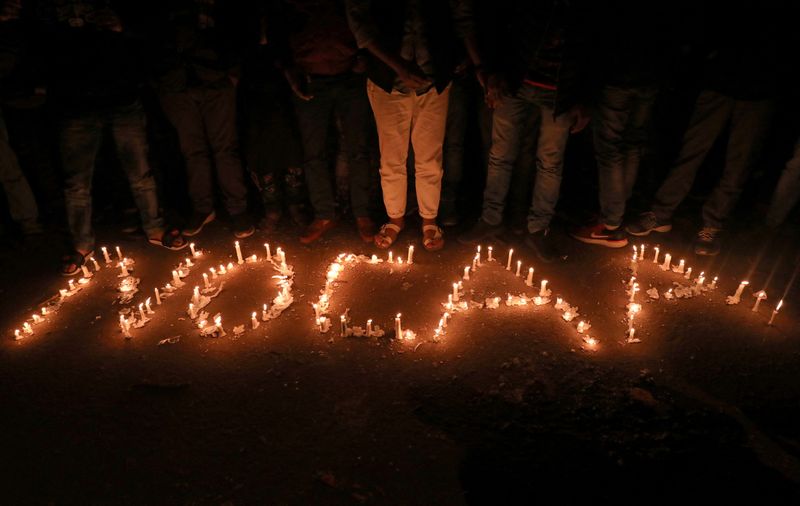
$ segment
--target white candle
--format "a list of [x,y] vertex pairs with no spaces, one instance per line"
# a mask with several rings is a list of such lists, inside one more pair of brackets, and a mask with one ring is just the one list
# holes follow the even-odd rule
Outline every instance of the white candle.
[[407,259],[407,263],[410,264],[414,263],[413,262],[414,246],[412,245],[410,245],[408,249]]
[[317,321],[320,317],[320,313],[319,306],[317,303],[313,303],[312,306],[313,309],[315,314],[315,319],[317,319]]
[[69,289],[70,291],[74,291],[75,289],[74,281],[71,278],[69,281],[68,279],[68,283]]
[[263,245],[265,246],[266,254],[267,261],[270,261],[272,257],[271,256],[270,246],[267,242]]
[[210,286],[210,282],[207,274],[205,273],[202,274],[204,282],[204,286],[205,288],[209,288]]
[[659,252],[660,250],[658,246],[657,245],[654,249],[654,254],[653,263],[658,263]]
[[244,262],[242,255],[242,254],[239,241],[235,241],[235,251],[236,249],[237,260],[238,264],[243,264]]
[[119,265],[121,271],[121,275],[124,277],[126,277],[130,274],[125,266],[124,262],[120,262]]
[[633,245],[633,254],[632,261],[637,261],[638,257],[638,250],[636,245]]
[[154,291],[156,300],[156,304],[159,305],[161,305],[161,299],[159,291],[157,287],[153,289],[155,290]]
[[366,323],[366,336],[369,337],[372,335],[372,319],[368,319]]
[[629,281],[628,286],[629,288],[632,287],[636,279],[636,276],[631,276],[630,280]]
[[508,258],[507,263],[506,270],[510,271],[511,269],[511,262],[513,253],[513,249],[509,249]]
[[176,270],[173,270],[172,272],[173,278],[173,283],[177,286],[181,284],[180,279]]
[[691,277],[692,272],[692,268],[690,266],[686,271],[685,276],[684,274],[685,279],[690,279]]
[[445,312],[443,315],[443,326],[446,327],[451,316],[449,312]]
[[540,297],[544,297],[546,296],[547,286],[548,281],[546,280],[542,280],[541,282],[539,295]]
[[733,297],[738,300],[741,296],[745,287],[750,283],[747,281],[742,281],[738,287]]
[[697,280],[697,285],[698,287],[702,287],[704,283],[705,280],[704,271],[701,271],[700,275]]
[[393,263],[393,255],[392,251],[389,251],[388,254],[388,263]]
[[145,306],[146,308],[147,314],[154,314],[154,311],[152,310],[151,303],[151,298],[148,297],[145,302]]
[[628,340],[632,340],[634,339],[635,329],[633,328],[629,328],[628,333]]
[[101,247],[101,250],[103,254],[105,263],[107,264],[111,263],[111,260],[106,247]]
[[784,300],[780,300],[775,309],[774,309],[768,322],[768,325],[773,325],[774,320],[776,316],[781,308]]
[[185,260],[186,265],[187,267],[191,267],[194,266],[194,265],[190,258],[188,256]]
[[22,337],[19,329],[15,329],[14,333],[15,337],[15,340],[19,340],[23,338]]
[[450,309],[452,308],[453,304],[453,296],[451,292],[449,295],[448,293],[448,299],[447,308]]
[[81,266],[81,268],[82,274],[84,278],[88,278],[92,276],[91,275],[86,265],[85,264]]
[[120,247],[118,246],[115,247],[117,255],[119,260],[123,260],[123,258]]
[[276,251],[276,255],[277,255],[280,261],[280,262],[285,263],[285,254],[282,248],[278,247]]
[[517,263],[517,267],[515,276],[518,277],[520,277],[521,273],[521,261],[518,261]]
[[377,255],[373,254],[371,258],[370,263],[375,264],[379,263],[378,262],[378,258]]
[[530,267],[528,271],[528,275],[525,282],[527,286],[533,286],[533,280],[534,268]]
[[639,261],[643,261],[644,260],[645,250],[645,246],[643,243],[640,247],[639,257],[638,259]]
[[145,319],[145,315],[143,305],[144,307],[143,303],[140,303],[138,306],[139,316],[140,314],[140,319],[143,320]]
[[488,261],[493,261],[493,248],[492,246],[488,246]]
[[40,314],[33,313],[32,316],[32,318],[34,322],[34,324],[37,324],[44,320],[38,315]]
[[24,322],[26,323],[23,323],[23,329],[24,333],[29,334],[27,335],[33,334],[33,330],[31,326],[28,322]]
[[220,334],[224,334],[224,330],[222,326],[222,316],[218,316],[214,318],[215,326],[216,326]]
[[463,280],[469,280],[470,278],[470,274],[469,276],[470,271],[470,267],[468,266],[467,265],[464,269]]
[[194,305],[193,303],[189,303],[189,309],[188,311],[191,318],[191,319],[195,319],[197,316]]
[[347,335],[346,317],[343,313],[341,316],[340,314],[340,333],[341,337],[346,337]]
[[395,323],[395,330],[396,336],[398,339],[402,338],[401,314],[401,313],[396,314]]
[[197,252],[196,250],[195,243],[190,243],[190,245],[189,245],[192,256],[195,257],[197,256]]
[[476,258],[478,262],[479,266],[480,264],[481,256],[481,252],[482,246],[480,245],[478,245],[476,249],[477,250],[476,254]]
[[710,288],[713,289],[715,289],[717,284],[718,279],[719,278],[715,276],[713,279],[711,285],[710,283]]
[[126,338],[131,337],[131,336],[128,329],[127,321],[126,321],[124,316],[120,314],[120,327],[123,334]]
[[195,286],[193,290],[193,293],[192,300],[195,304],[199,304],[200,294],[199,287]]
[[261,314],[262,321],[267,321],[268,319],[268,313],[267,311],[268,307],[266,303],[262,305],[262,316]]
[[662,270],[669,270],[671,265],[671,254],[667,253],[666,255],[665,253],[665,258],[664,262],[661,267]]
[[459,301],[458,283],[453,283],[452,301],[457,302]]
[[684,273],[685,266],[685,262],[682,258],[679,262],[679,264],[676,272],[679,273]]
[[639,287],[638,283],[634,283],[630,291],[631,292],[630,297],[630,302],[634,302],[635,294],[639,291]]
[[260,324],[260,323],[257,318],[257,312],[252,312],[251,317],[251,323],[252,329],[257,329]]
[[578,325],[577,326],[577,332],[582,334],[584,332],[585,326],[585,325],[584,321],[579,321]]
[[477,253],[476,255],[473,259],[472,266],[472,270],[475,271],[477,267],[478,255]]
[[208,270],[210,271],[212,275],[212,279],[216,279],[217,277],[217,273],[215,268],[212,267]]
[[93,264],[93,265],[95,272],[99,271],[100,269],[100,267],[98,263],[94,257],[90,257],[90,259]]
[[752,309],[753,312],[757,312],[761,301],[767,298],[767,294],[763,289],[756,294],[756,301]]
[[41,309],[41,313],[43,316],[48,314],[47,308],[46,307],[42,307]]

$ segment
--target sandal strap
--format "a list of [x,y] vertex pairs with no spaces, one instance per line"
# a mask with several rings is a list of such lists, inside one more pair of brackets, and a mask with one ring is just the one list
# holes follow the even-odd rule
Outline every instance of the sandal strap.
[[443,236],[443,231],[439,226],[435,225],[424,225],[422,228],[423,233],[430,231],[434,231],[434,236],[432,237],[425,238],[426,241],[429,241],[441,239]]
[[403,229],[399,226],[390,222],[383,224],[380,229],[380,234],[385,235],[385,234],[387,230],[391,230],[399,234],[402,230]]

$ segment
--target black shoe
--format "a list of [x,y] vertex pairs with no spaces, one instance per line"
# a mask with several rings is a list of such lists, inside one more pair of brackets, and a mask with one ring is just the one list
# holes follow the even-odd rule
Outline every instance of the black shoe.
[[703,227],[698,233],[694,245],[694,250],[697,255],[708,256],[714,256],[720,253],[720,246],[719,229],[708,227]]
[[438,220],[441,225],[445,227],[452,227],[456,226],[461,222],[457,211],[455,202],[441,202],[438,214]]
[[241,239],[246,238],[254,234],[255,230],[252,219],[248,213],[243,213],[231,217],[232,226],[234,235],[237,239]]
[[204,226],[214,221],[216,217],[215,212],[211,211],[210,213],[193,213],[184,227],[182,231],[182,235],[189,237],[195,236],[201,232]]
[[529,233],[525,239],[524,244],[531,249],[542,262],[549,263],[556,261],[562,257],[554,244],[552,236],[549,233],[549,229],[546,229],[532,233]]
[[467,244],[472,245],[495,237],[504,231],[504,227],[501,225],[490,225],[482,219],[479,219],[471,228],[459,236],[458,241],[463,244]]

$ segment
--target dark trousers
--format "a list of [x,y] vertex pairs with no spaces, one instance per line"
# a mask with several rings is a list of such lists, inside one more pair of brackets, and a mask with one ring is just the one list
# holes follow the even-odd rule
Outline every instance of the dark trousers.
[[238,145],[236,115],[236,89],[232,86],[219,89],[194,88],[181,92],[162,93],[160,100],[165,114],[177,131],[181,151],[186,164],[189,192],[194,212],[205,214],[214,211],[212,165],[216,170],[216,176],[226,209],[232,217],[246,212],[246,189]]
[[316,219],[335,219],[335,196],[332,180],[332,164],[328,156],[328,135],[331,129],[333,115],[337,115],[343,131],[344,149],[347,156],[349,173],[350,199],[354,217],[365,217],[369,216],[369,194],[370,188],[368,131],[370,107],[365,90],[365,78],[359,75],[349,74],[329,77],[314,77],[309,84],[309,92],[313,99],[306,101],[294,96],[295,110],[302,139],[304,155],[303,164],[309,195]]
[[637,177],[640,162],[647,137],[647,128],[657,93],[656,87],[626,87],[606,86],[601,90],[593,121],[594,144],[599,176],[599,196],[602,218],[605,225],[615,227],[621,225],[626,205]]
[[720,180],[705,203],[702,210],[703,226],[721,230],[724,221],[736,203],[741,193],[763,144],[773,111],[772,100],[747,101],[735,99],[713,91],[705,90],[698,98],[676,162],[656,194],[652,210],[661,221],[669,221],[675,210],[691,190],[698,170],[718,137],[728,124],[730,132],[727,147],[725,166]]
[[110,128],[120,165],[126,174],[135,201],[140,213],[143,228],[148,235],[156,235],[163,230],[163,220],[160,215],[155,181],[147,160],[147,144],[144,113],[138,101],[131,105],[72,114],[61,119],[59,130],[59,144],[65,178],[65,201],[69,228],[74,248],[85,251],[94,249],[94,237],[92,229],[92,182],[96,157],[102,142],[104,130]]

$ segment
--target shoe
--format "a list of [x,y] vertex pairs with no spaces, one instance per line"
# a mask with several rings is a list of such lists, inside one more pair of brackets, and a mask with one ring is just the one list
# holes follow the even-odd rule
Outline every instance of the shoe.
[[356,217],[356,223],[359,234],[362,240],[366,243],[372,243],[376,232],[376,228],[375,224],[371,218],[367,217]]
[[336,223],[334,220],[329,220],[315,219],[305,230],[303,234],[300,238],[300,242],[303,244],[309,244],[314,242],[321,238],[324,234],[335,227]]
[[231,217],[231,221],[234,235],[237,239],[243,239],[249,237],[254,234],[255,230],[251,216],[246,212]]
[[697,255],[708,256],[714,256],[720,253],[720,240],[719,236],[721,230],[709,227],[703,227],[698,233],[694,245],[694,250]]
[[553,239],[549,233],[549,229],[543,230],[528,234],[524,241],[524,244],[531,249],[542,262],[550,263],[562,257],[553,242]]
[[653,231],[661,233],[665,233],[671,231],[672,227],[671,223],[658,220],[654,212],[646,212],[641,214],[637,220],[629,224],[625,228],[626,232],[635,236],[644,236],[648,235]]
[[457,226],[460,222],[460,218],[456,208],[455,202],[441,202],[438,214],[438,220],[441,225],[445,227],[452,227]]
[[611,248],[620,248],[628,245],[628,240],[624,236],[619,228],[612,229],[599,222],[593,225],[578,227],[571,231],[570,235],[577,240],[585,243],[599,245]]
[[504,227],[501,225],[490,225],[482,219],[479,219],[471,228],[459,236],[458,241],[463,244],[473,245],[491,238],[495,237],[504,231]]
[[204,226],[214,221],[216,217],[215,212],[212,211],[208,213],[198,213],[196,212],[192,214],[182,231],[182,235],[189,237],[195,236],[201,232]]

